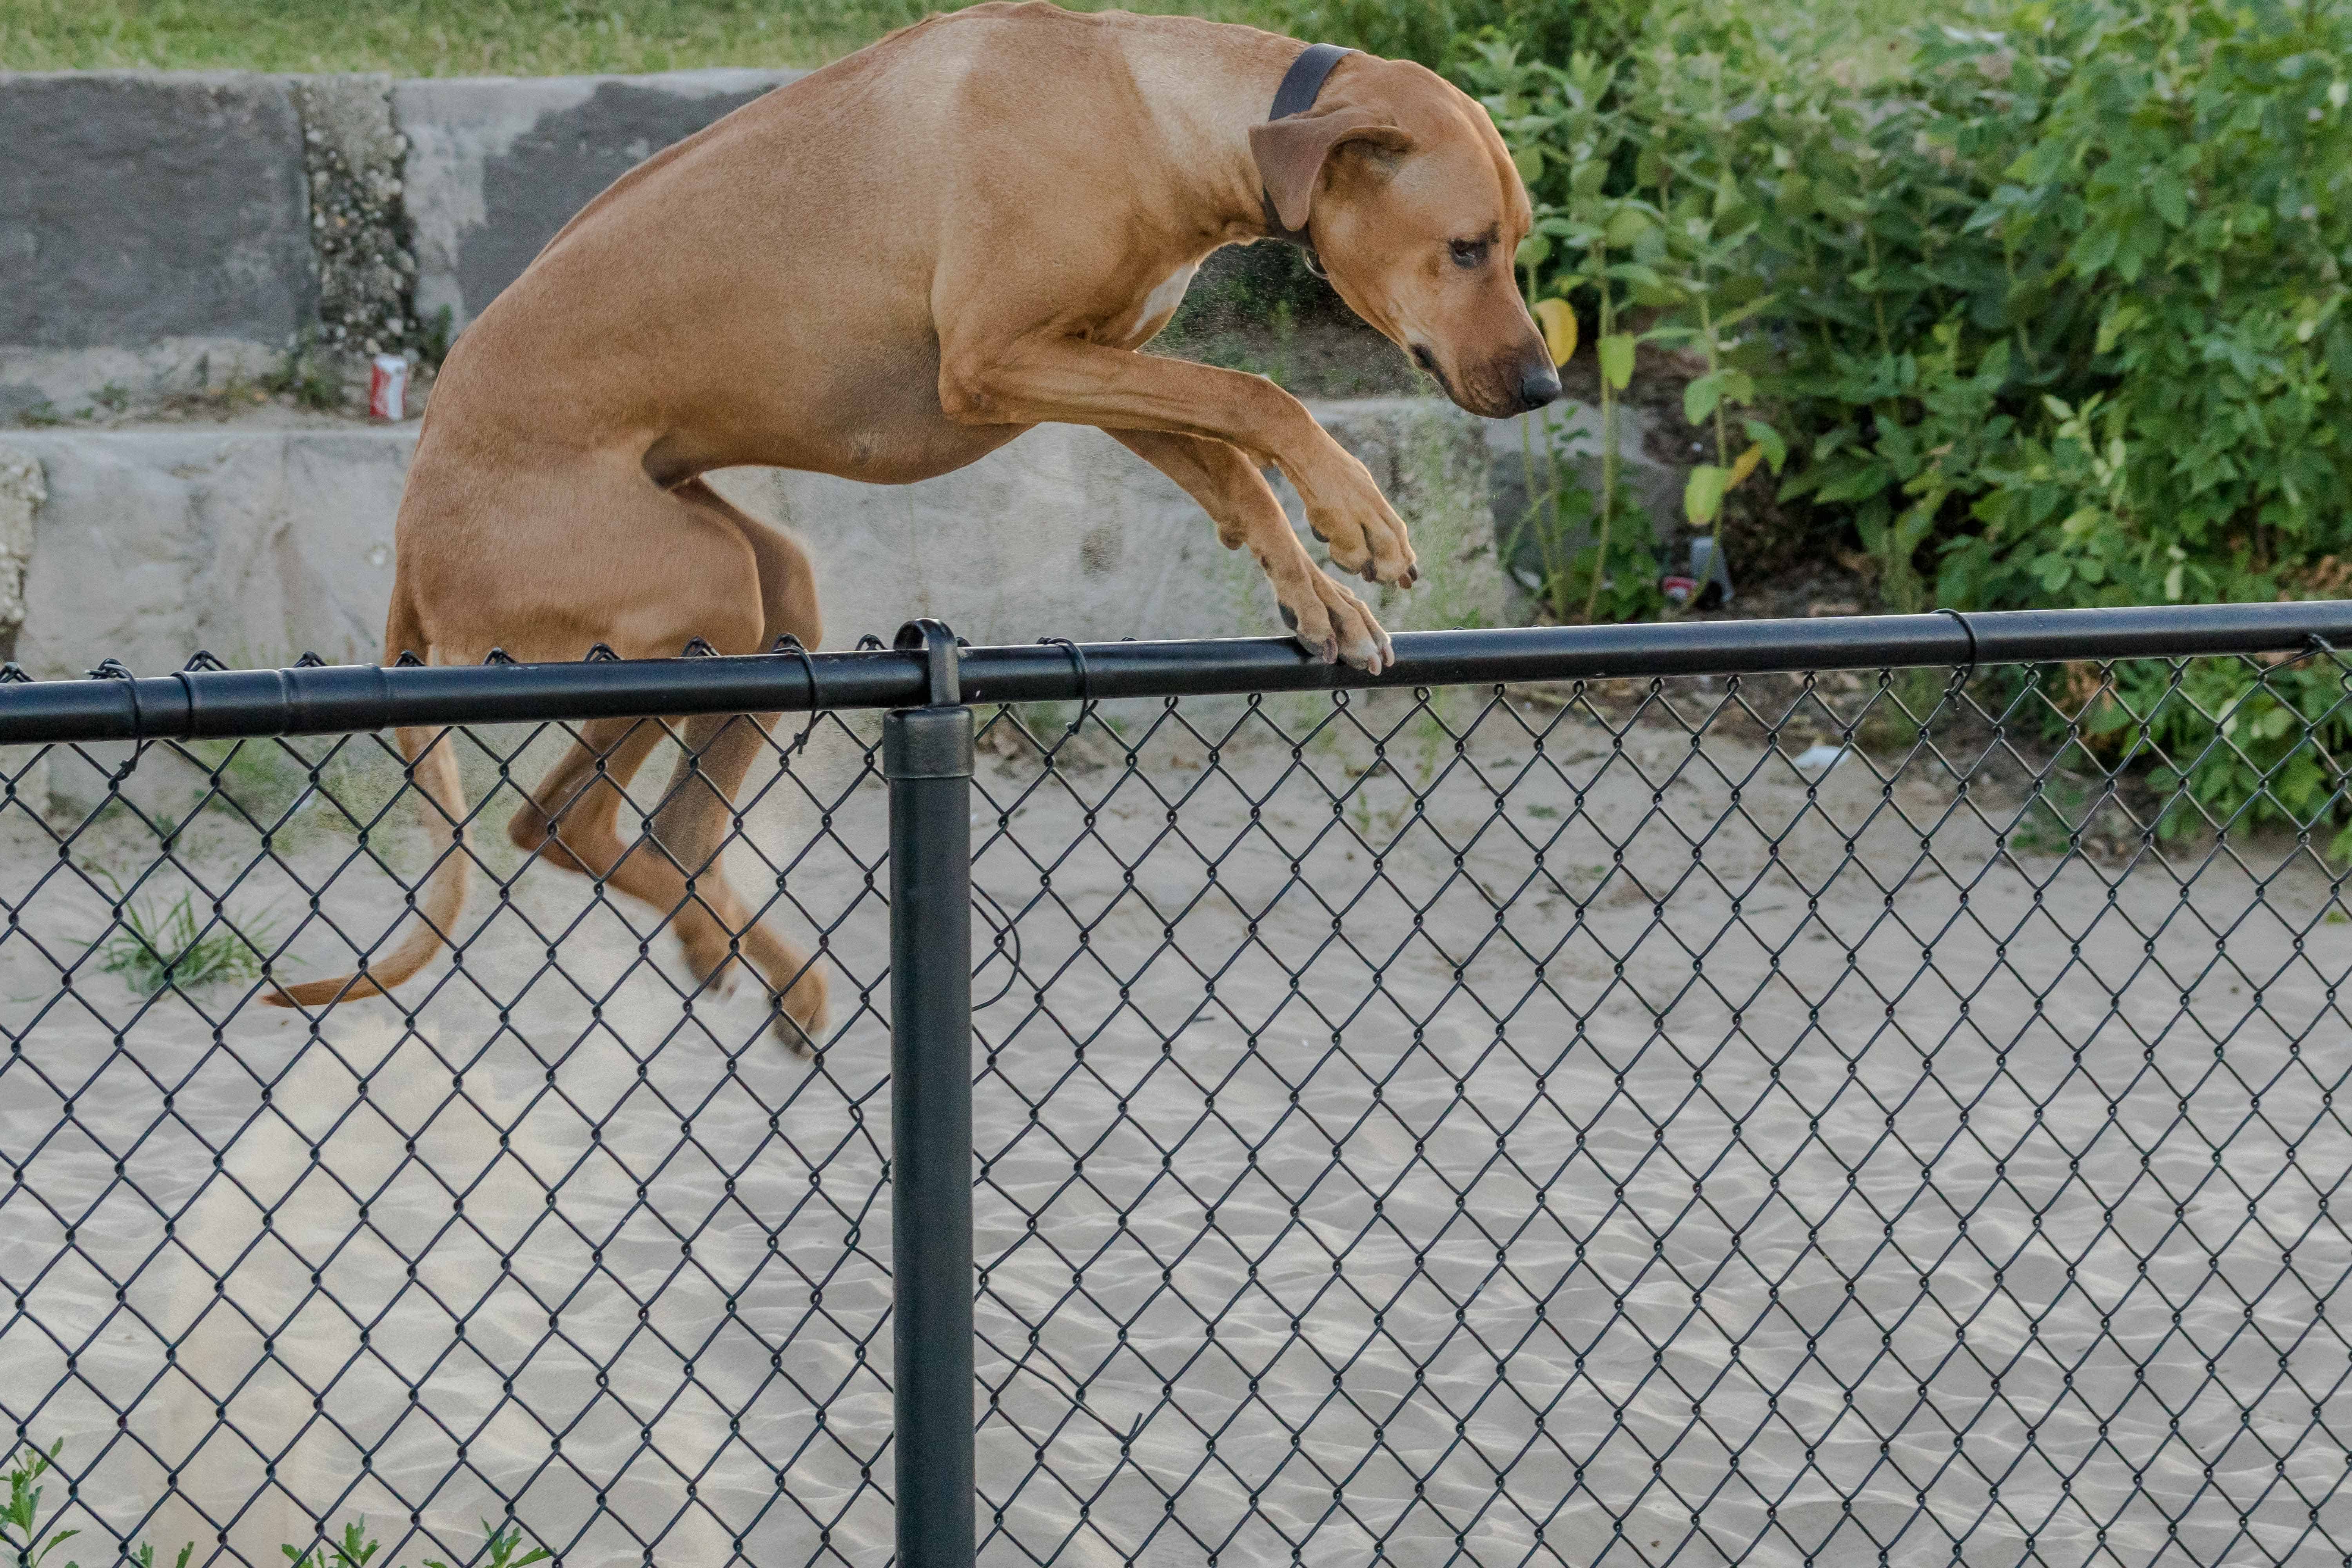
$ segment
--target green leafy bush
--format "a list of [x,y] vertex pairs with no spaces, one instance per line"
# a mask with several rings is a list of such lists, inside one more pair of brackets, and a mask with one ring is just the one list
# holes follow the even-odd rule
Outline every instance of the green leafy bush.
[[1612,53],[1626,47],[1639,33],[1648,0],[1273,0],[1267,23],[1301,38],[1335,43],[1390,58],[1413,59],[1437,69],[1454,68],[1474,54],[1483,37],[1493,36],[1509,39],[1532,58],[1565,60],[1576,50]]
[[2116,667],[2081,706],[2074,731],[2112,769],[2145,766],[2151,788],[2168,799],[2157,826],[2162,837],[2176,838],[2211,827],[2234,832],[2268,826],[2313,834],[2322,847],[2339,857],[2352,851],[2352,825],[2329,833],[2345,816],[2344,791],[2352,780],[2352,687],[2344,666],[2329,656],[2317,656],[2265,667],[2242,659],[2195,660],[2174,666],[2145,663]]
[[[2325,0],[1995,0],[1969,26],[1920,28],[1908,68],[1874,82],[1830,69],[1733,8],[1661,5],[1625,57],[1548,56],[1522,37],[1491,37],[1454,68],[1496,117],[1539,204],[1538,229],[1522,254],[1532,292],[1643,325],[1638,334],[1601,329],[1604,386],[1633,355],[1623,338],[1703,353],[1687,413],[1716,432],[1714,460],[1695,475],[1688,512],[1700,526],[1740,468],[1788,450],[1780,499],[1850,534],[1874,559],[1888,608],[1982,608],[2273,598],[2328,587],[2352,547],[2352,326],[2344,309],[2352,227],[2352,7]],[[2246,667],[2199,667],[2200,701],[2165,704],[2165,754],[2203,758],[2177,780],[2216,818],[2340,821],[2347,812],[2315,716],[2332,673],[2277,677],[2264,689]]]
[[1538,289],[1591,303],[1603,280],[1625,307],[1660,311],[1644,340],[1707,351],[1706,407],[1771,408],[1794,458],[1781,497],[1836,510],[1883,563],[1889,601],[1982,606],[2271,596],[2352,542],[2352,323],[2341,310],[2352,253],[2352,7],[2326,4],[2038,0],[1997,7],[1995,27],[1927,29],[1907,75],[1860,89],[1810,68],[1730,9],[1662,8],[1622,66],[1546,60],[1514,41],[1490,41],[1458,70],[1496,112],[1544,210],[1527,255]]

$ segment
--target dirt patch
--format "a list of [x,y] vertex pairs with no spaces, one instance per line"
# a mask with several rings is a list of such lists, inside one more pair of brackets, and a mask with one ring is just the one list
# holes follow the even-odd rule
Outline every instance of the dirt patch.
[[[2308,1413],[2337,1342],[2308,1331],[2313,1300],[2352,1260],[2325,1205],[2352,1155],[2304,1066],[2352,958],[2328,877],[2308,859],[2149,850],[2116,871],[2042,834],[2035,805],[1906,749],[1871,747],[1811,773],[1795,745],[1739,740],[1725,682],[1589,687],[1592,701],[1475,691],[1115,705],[991,735],[975,783],[975,1146],[982,1482],[1009,1551],[1144,1562],[1154,1529],[1277,1561],[1288,1521],[1323,1519],[1309,1563],[1528,1557],[1535,1517],[1563,1561],[1596,1561],[1662,1483],[1706,1503],[1653,1523],[1664,1554],[1738,1557],[1868,1523],[1926,1568],[1949,1542],[1906,1534],[1923,1486],[1974,1521],[1997,1560],[2064,1530],[2167,1541],[2155,1497],[2193,1494],[2251,1424],[2273,1447],[2235,1471],[2252,1529],[2294,1531],[2308,1513],[2273,1466],[2324,1480],[2342,1454]],[[760,997],[697,995],[656,912],[515,855],[494,828],[539,761],[509,732],[467,754],[486,862],[459,942],[403,995],[308,1019],[259,1006],[249,978],[146,995],[106,960],[127,946],[109,906],[225,908],[304,976],[330,972],[404,917],[403,889],[430,856],[377,744],[305,741],[168,776],[156,747],[103,820],[83,828],[0,812],[0,1031],[1,1273],[19,1292],[0,1386],[35,1391],[43,1437],[101,1460],[62,1522],[226,1539],[248,1561],[343,1512],[394,1521],[387,1562],[465,1535],[495,1486],[529,1533],[583,1559],[870,1561],[887,1552],[889,1419],[883,805],[867,717],[849,715],[755,773],[730,873],[831,967],[841,1029],[812,1067],[766,1038]],[[1997,1509],[1979,1473],[1948,1462],[1956,1433],[1990,1453],[2121,1446],[2144,1466],[2001,1471]],[[1850,715],[1867,678],[1835,677],[1825,706]]]

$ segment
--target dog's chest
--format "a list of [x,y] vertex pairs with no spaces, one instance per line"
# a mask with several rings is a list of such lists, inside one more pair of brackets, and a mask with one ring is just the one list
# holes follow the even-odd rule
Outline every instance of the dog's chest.
[[1157,331],[1173,313],[1182,300],[1197,268],[1195,264],[1188,264],[1180,268],[1152,289],[1143,301],[1137,318],[1137,329],[1148,336]]

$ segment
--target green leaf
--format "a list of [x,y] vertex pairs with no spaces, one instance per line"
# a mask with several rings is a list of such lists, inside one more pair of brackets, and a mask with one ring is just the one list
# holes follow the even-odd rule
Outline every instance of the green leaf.
[[2115,258],[2122,237],[2120,229],[2109,225],[2101,225],[2086,231],[2073,247],[2071,259],[2076,270],[2086,277],[2094,276],[2106,268]]
[[1597,352],[1602,374],[1612,387],[1622,391],[1629,385],[1634,365],[1635,339],[1632,334],[1617,333],[1601,338],[1597,345]]
[[2095,352],[2102,354],[2111,352],[2116,341],[2137,326],[2144,318],[2144,311],[2138,304],[2122,301],[2111,309],[2100,323],[2096,335]]
[[1714,331],[1719,339],[1732,328],[1769,307],[1778,302],[1777,295],[1767,292],[1726,315],[1717,318],[1714,322]]
[[2148,187],[2150,199],[2158,213],[2173,229],[2186,228],[2189,220],[2186,188],[2178,175],[2168,170],[2161,170],[2153,174]]
[[1874,460],[1854,470],[1827,481],[1819,490],[1817,499],[1825,502],[1863,500],[1877,495],[1895,480],[1895,477],[1885,464]]
[[1521,147],[1513,153],[1512,162],[1524,181],[1531,185],[1538,182],[1542,169],[1542,153],[1538,147],[1531,144]]
[[1760,420],[1750,418],[1742,421],[1743,427],[1749,439],[1762,447],[1766,463],[1773,474],[1780,475],[1786,461],[1787,448],[1784,439],[1771,425]]
[[1720,402],[1723,389],[1723,377],[1718,374],[1710,374],[1699,377],[1687,384],[1684,395],[1684,411],[1686,423],[1695,426],[1701,424]]
[[1705,526],[1712,523],[1720,509],[1730,475],[1730,468],[1714,465],[1700,465],[1693,468],[1686,482],[1684,502],[1687,519],[1694,526]]

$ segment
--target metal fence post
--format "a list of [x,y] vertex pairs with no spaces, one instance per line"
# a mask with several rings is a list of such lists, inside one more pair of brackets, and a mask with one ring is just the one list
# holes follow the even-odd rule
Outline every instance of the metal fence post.
[[973,769],[973,716],[961,701],[953,634],[935,620],[902,626],[896,646],[926,652],[929,707],[892,711],[885,718],[883,752],[889,794],[892,1045],[892,1184],[897,1560],[901,1568],[970,1568],[975,1559],[975,1514],[971,963],[971,780]]

